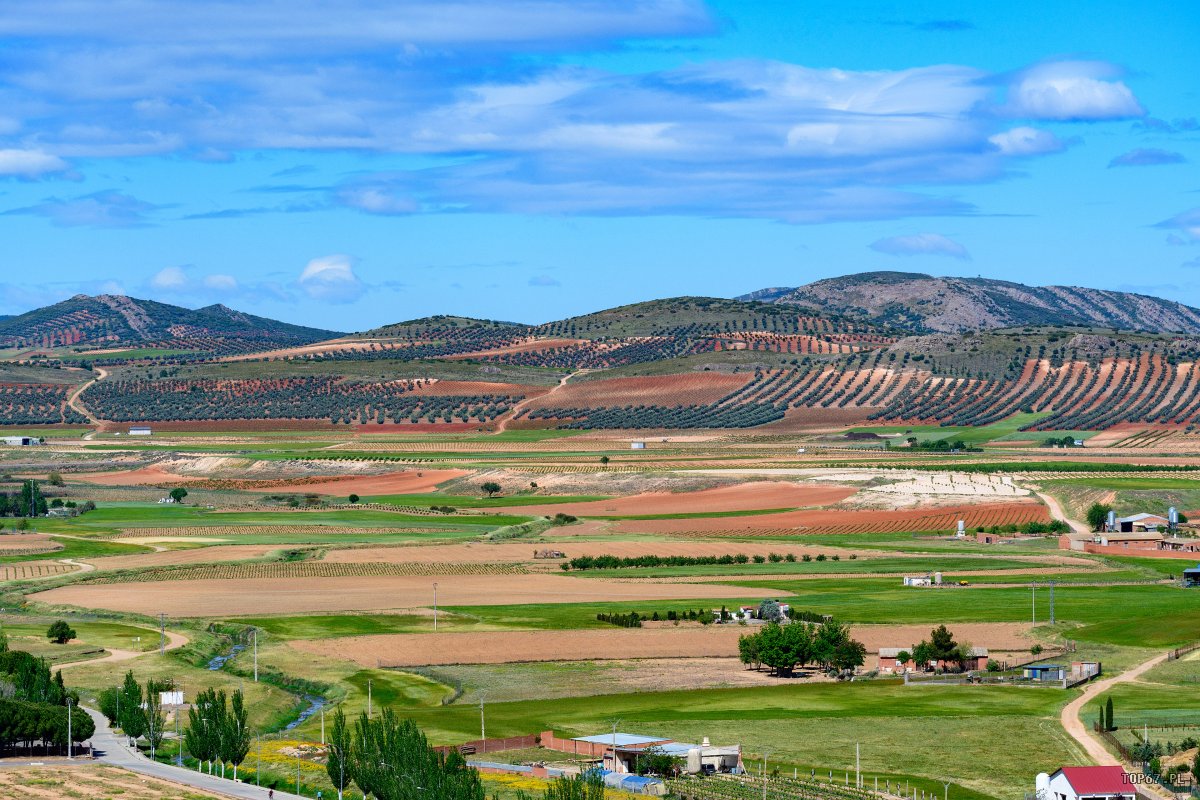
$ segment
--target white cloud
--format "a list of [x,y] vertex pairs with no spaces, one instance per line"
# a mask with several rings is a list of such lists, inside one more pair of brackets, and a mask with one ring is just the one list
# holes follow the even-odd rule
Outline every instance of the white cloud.
[[310,298],[331,303],[345,303],[352,302],[360,297],[366,289],[353,270],[354,261],[349,255],[335,254],[310,260],[297,280],[297,284]]
[[177,291],[186,288],[189,284],[189,280],[183,268],[178,266],[169,266],[161,270],[151,278],[150,284],[153,288],[164,291]]
[[557,287],[561,286],[561,282],[551,276],[542,274],[531,277],[528,282],[528,285],[532,287]]
[[36,205],[8,210],[2,213],[9,215],[29,214],[48,218],[53,224],[63,227],[88,226],[99,227],[133,227],[146,224],[148,214],[158,207],[117,191],[109,190],[67,199],[52,197]]
[[921,233],[913,235],[891,237],[878,240],[870,245],[871,249],[890,255],[905,256],[931,255],[952,257],[962,260],[970,260],[970,255],[964,246],[940,234],[932,233]]
[[237,279],[231,275],[223,274],[211,274],[205,276],[202,280],[202,285],[207,289],[219,292],[232,292],[237,290],[239,286]]
[[387,215],[407,215],[419,211],[419,205],[413,198],[395,194],[385,185],[353,185],[341,188],[337,194],[337,199],[342,205],[372,214]]
[[37,150],[0,149],[0,176],[13,176],[26,179],[35,179],[47,174],[62,172],[68,169],[68,164],[59,157]]
[[1018,157],[1040,155],[1062,151],[1064,147],[1063,142],[1051,132],[1026,126],[1020,126],[988,137],[988,141],[998,149],[1002,155]]
[[1111,65],[1101,62],[1077,62],[1066,61],[1041,64],[1024,71],[1009,91],[1008,113],[1013,116],[1047,120],[1074,121],[1088,121],[1121,119],[1145,116],[1145,111],[1129,87],[1119,80],[1112,80],[1116,71]]

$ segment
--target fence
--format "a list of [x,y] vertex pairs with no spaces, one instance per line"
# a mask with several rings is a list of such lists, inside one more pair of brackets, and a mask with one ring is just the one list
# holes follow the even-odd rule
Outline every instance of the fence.
[[539,738],[536,734],[516,737],[483,739],[465,742],[458,745],[442,746],[433,749],[446,754],[452,751],[467,755],[517,749],[535,748],[539,742]]
[[1189,645],[1174,649],[1168,653],[1167,660],[1176,660],[1184,656],[1200,649],[1200,641],[1196,641]]

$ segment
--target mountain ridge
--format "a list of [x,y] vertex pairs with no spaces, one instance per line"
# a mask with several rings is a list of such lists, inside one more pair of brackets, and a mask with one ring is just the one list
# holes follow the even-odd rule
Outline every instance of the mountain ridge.
[[853,274],[825,279],[793,288],[773,287],[742,295],[735,299],[793,306],[896,327],[919,333],[953,333],[1047,324],[1095,326],[1163,333],[1200,333],[1200,310],[1178,302],[1142,294],[1073,286],[1030,286],[1016,282],[986,278],[937,277],[921,273],[884,271]]

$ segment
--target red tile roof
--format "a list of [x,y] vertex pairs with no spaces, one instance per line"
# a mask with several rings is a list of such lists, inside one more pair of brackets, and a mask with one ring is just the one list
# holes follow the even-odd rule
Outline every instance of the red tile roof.
[[1085,767],[1064,767],[1060,769],[1078,796],[1133,794],[1136,790],[1121,766],[1087,766]]

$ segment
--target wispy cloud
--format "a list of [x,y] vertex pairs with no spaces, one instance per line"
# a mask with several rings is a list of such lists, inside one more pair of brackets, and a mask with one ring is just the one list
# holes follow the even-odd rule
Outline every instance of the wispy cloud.
[[919,233],[921,234],[890,237],[875,241],[869,247],[878,252],[898,256],[917,256],[924,255],[945,256],[963,260],[970,260],[970,254],[964,246],[943,235],[935,233]]
[[132,227],[148,224],[148,214],[162,207],[148,203],[126,194],[109,190],[71,198],[50,198],[36,205],[13,209],[2,213],[9,215],[33,215],[47,218],[55,225],[63,227],[89,226],[94,227]]
[[56,156],[39,150],[15,149],[0,149],[0,177],[16,177],[29,180],[40,178],[48,174],[64,172],[69,169],[68,163]]
[[1108,164],[1108,168],[1123,167],[1150,166],[1185,163],[1186,159],[1182,153],[1154,148],[1138,148],[1113,158]]
[[1200,206],[1182,212],[1168,219],[1157,223],[1154,227],[1179,232],[1175,236],[1195,242],[1200,241]]
[[533,276],[528,281],[528,285],[532,287],[539,287],[543,288],[554,287],[558,287],[562,285],[560,281],[550,276],[542,274]]

